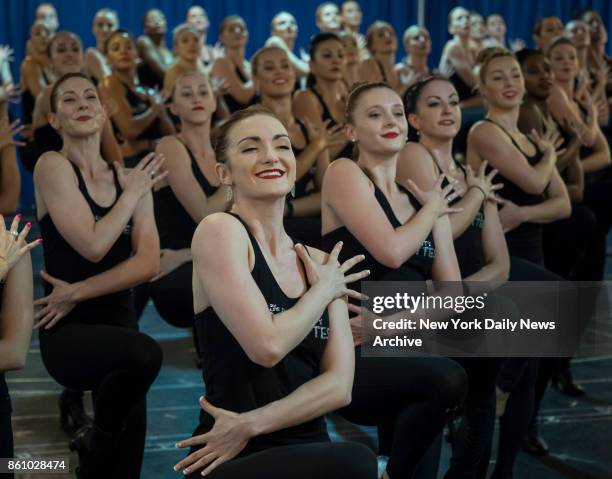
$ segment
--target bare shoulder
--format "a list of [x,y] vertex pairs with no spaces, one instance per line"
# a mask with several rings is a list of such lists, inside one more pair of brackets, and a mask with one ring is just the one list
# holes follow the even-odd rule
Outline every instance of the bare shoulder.
[[230,214],[222,212],[218,212],[209,215],[202,219],[197,227],[192,240],[192,251],[200,251],[209,250],[213,252],[221,253],[225,250],[232,250],[231,246],[242,240],[248,239],[248,235],[245,228],[239,220]]
[[34,170],[34,180],[37,184],[60,181],[63,178],[67,177],[66,172],[71,172],[71,168],[69,162],[66,157],[55,151],[47,151],[37,160]]

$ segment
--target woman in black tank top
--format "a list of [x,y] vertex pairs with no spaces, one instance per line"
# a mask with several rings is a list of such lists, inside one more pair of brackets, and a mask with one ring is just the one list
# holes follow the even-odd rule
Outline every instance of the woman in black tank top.
[[287,198],[284,223],[289,235],[309,245],[316,245],[320,244],[321,228],[320,214],[321,206],[320,188],[324,174],[329,164],[329,147],[346,137],[340,126],[320,130],[308,123],[306,125],[295,117],[292,111],[292,97],[296,76],[286,52],[278,47],[266,47],[258,51],[252,58],[253,79],[260,96],[262,105],[275,113],[288,131],[296,161],[296,181],[292,196]]
[[119,29],[112,33],[105,44],[106,52],[112,67],[112,74],[104,78],[100,90],[104,95],[113,100],[115,108],[111,116],[117,137],[121,144],[125,165],[131,168],[139,162],[145,155],[154,150],[156,141],[163,136],[174,133],[174,128],[168,116],[161,97],[157,91],[143,88],[140,84],[136,70],[137,51],[134,40],[129,32]]
[[150,296],[162,318],[174,326],[185,327],[193,326],[193,300],[191,288],[192,275],[191,242],[198,223],[209,214],[227,210],[231,204],[228,198],[228,189],[219,185],[215,169],[216,161],[210,139],[211,118],[216,108],[216,104],[209,81],[201,72],[192,72],[177,78],[173,91],[171,110],[181,121],[181,133],[175,136],[169,136],[162,139],[156,149],[156,153],[165,157],[164,170],[168,171],[168,179],[162,182],[154,195],[155,218],[160,239],[161,255],[161,266],[159,274],[149,283],[137,288],[136,297],[137,312],[141,312]]
[[225,55],[215,60],[211,70],[212,75],[226,81],[228,85],[225,89],[226,93],[223,98],[228,111],[232,113],[253,104],[255,100],[255,93],[251,79],[250,64],[245,58],[246,45],[248,41],[248,31],[246,23],[243,18],[237,15],[231,15],[224,18],[219,28],[219,38],[224,47]]
[[[1,333],[0,338],[0,456],[7,458],[14,458],[12,429],[11,422],[11,402],[7,385],[4,372],[24,368],[29,347],[34,313],[33,308],[33,291],[32,268],[29,250],[41,243],[41,240],[36,240],[28,245],[25,240],[30,229],[29,222],[20,233],[19,228],[20,214],[13,218],[10,228],[6,227],[4,218],[0,217],[0,327]],[[13,474],[8,474],[7,478],[13,478]]]
[[[453,233],[455,249],[463,280],[468,282],[470,293],[493,291],[507,280],[510,267],[509,257],[493,196],[500,185],[492,185],[495,170],[485,176],[483,164],[476,176],[470,169],[455,161],[452,156],[453,140],[461,126],[461,113],[458,94],[452,83],[441,77],[431,77],[412,86],[403,98],[409,124],[408,137],[411,141],[403,148],[398,165],[397,180],[403,183],[410,179],[423,189],[430,189],[440,174],[445,176],[443,184],[453,182],[461,195],[450,204],[462,210],[449,216]],[[451,465],[445,477],[475,477],[477,471],[486,467],[493,437],[495,410],[495,385],[502,362],[499,358],[472,358],[455,358],[464,368],[468,376],[469,389],[462,419],[462,426],[454,436]]]
[[269,110],[255,107],[236,113],[221,128],[216,146],[217,168],[222,184],[232,188],[234,203],[231,214],[216,213],[203,220],[196,231],[192,245],[195,272],[193,285],[197,335],[202,352],[207,398],[199,398],[203,411],[193,437],[178,443],[179,447],[192,447],[190,455],[174,467],[193,479],[213,470],[216,478],[248,477],[254,471],[268,479],[327,477],[375,479],[376,461],[371,451],[361,445],[349,443],[330,443],[322,415],[348,403],[353,378],[352,345],[344,293],[359,299],[359,294],[347,290],[346,283],[367,276],[366,271],[345,277],[344,272],[361,259],[353,258],[341,266],[336,259],[342,245],[337,246],[328,258],[321,251],[294,244],[283,228],[282,221],[285,197],[294,183],[296,165],[287,131]]
[[[307,80],[307,88],[296,93],[294,98],[293,109],[295,116],[305,123],[309,122],[320,128],[324,126],[343,126],[345,122],[344,105],[347,91],[343,79],[345,73],[346,61],[343,43],[338,36],[332,33],[320,33],[312,38],[310,44],[311,70]],[[347,138],[330,148],[329,154],[332,161],[339,157],[352,158],[352,145]]]
[[101,130],[105,117],[95,87],[89,78],[79,72],[63,76],[57,81],[51,95],[51,124],[62,133],[63,152],[46,152],[37,163],[34,174],[38,220],[45,245],[45,271],[42,275],[47,296],[36,301],[42,308],[37,314],[42,359],[51,376],[65,387],[77,390],[92,390],[94,398],[94,425],[77,430],[75,447],[79,450],[80,464],[79,477],[88,478],[118,476],[136,478],[140,476],[146,424],[145,396],[161,365],[161,350],[155,341],[138,331],[130,288],[156,275],[159,268],[159,246],[154,223],[151,186],[166,176],[158,171],[163,159],[147,157],[127,174],[118,164],[112,171],[99,155]]
[[[412,188],[419,199],[395,181],[397,160],[406,140],[407,124],[401,99],[387,84],[371,83],[356,87],[349,95],[347,107],[349,133],[359,147],[358,161],[338,160],[329,167],[324,180],[322,193],[323,247],[328,248],[336,241],[344,241],[343,255],[364,254],[366,267],[371,271],[371,280],[413,281],[422,291],[426,279],[460,281],[460,274],[455,255],[447,212],[451,211],[447,204],[455,196],[450,186],[443,189],[440,178],[432,190],[425,193],[416,187]],[[412,477],[415,468],[430,445],[442,430],[453,409],[462,403],[465,392],[465,372],[456,362],[445,358],[409,358],[363,357],[360,345],[355,350],[356,369],[352,404],[340,411],[344,417],[353,422],[379,426],[379,454],[391,456],[385,470],[389,478]]]

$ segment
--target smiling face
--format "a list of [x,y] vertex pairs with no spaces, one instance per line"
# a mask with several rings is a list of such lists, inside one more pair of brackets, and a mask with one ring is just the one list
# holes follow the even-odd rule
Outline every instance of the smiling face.
[[567,38],[569,38],[577,49],[586,48],[590,45],[590,38],[589,29],[586,23],[582,21],[578,20],[573,20],[568,22],[566,26],[565,31]]
[[67,73],[73,73],[80,72],[83,68],[83,55],[82,46],[79,38],[74,34],[67,32],[59,32],[53,39],[50,50],[52,67],[57,74],[61,76]]
[[321,42],[318,46],[315,53],[314,58],[311,58],[310,65],[310,69],[315,77],[319,77],[323,79],[331,81],[340,80],[344,74],[346,63],[346,58],[343,44],[339,41],[335,39],[332,39]]
[[109,11],[99,11],[94,18],[92,31],[96,39],[102,44],[103,44],[112,32],[118,28],[118,20],[115,14]]
[[550,62],[547,57],[542,54],[534,55],[529,56],[523,63],[522,68],[527,94],[539,100],[544,100],[549,97],[553,82],[554,76]]
[[550,60],[555,79],[561,82],[573,82],[578,74],[579,68],[577,53],[576,48],[572,45],[566,43],[554,46],[549,53]]
[[137,52],[133,41],[127,33],[117,33],[110,38],[107,48],[107,56],[112,67],[114,69],[121,71],[129,70],[134,67],[137,56]]
[[49,113],[49,122],[54,128],[62,133],[72,137],[86,137],[101,131],[106,120],[106,117],[95,87],[90,80],[80,77],[74,77],[66,80],[57,87],[55,97],[51,99],[55,104],[55,113]]
[[502,56],[491,60],[486,65],[486,70],[484,73],[484,80],[480,86],[480,90],[491,106],[503,109],[511,109],[521,104],[525,91],[524,81],[520,67],[516,59],[511,56]]
[[182,124],[188,123],[196,125],[201,125],[211,121],[212,116],[216,109],[217,105],[209,82],[205,75],[198,73],[186,74],[178,78],[175,84],[170,108],[173,114],[179,117]]
[[457,134],[461,125],[461,110],[459,104],[459,97],[455,88],[450,82],[442,80],[433,80],[424,86],[416,102],[416,111],[409,114],[408,119],[412,127],[419,131],[423,135],[443,140],[452,140]]
[[317,9],[316,24],[321,32],[336,32],[340,30],[341,26],[341,21],[340,12],[338,6],[334,4],[324,4]]
[[261,95],[273,98],[285,97],[292,94],[295,84],[295,72],[286,53],[279,48],[271,48],[264,51],[258,55],[256,65],[253,65],[253,80],[257,90],[259,91]]
[[177,56],[181,59],[187,62],[195,62],[199,56],[200,50],[200,45],[198,35],[193,31],[189,29],[183,29],[176,35],[174,48]]
[[401,98],[392,89],[384,87],[376,87],[362,93],[357,100],[354,109],[350,115],[347,127],[347,133],[350,138],[354,138],[359,144],[360,151],[382,155],[390,155],[400,152],[406,142],[407,128],[407,122]]
[[405,50],[409,56],[426,56],[430,54],[431,50],[431,39],[428,30],[424,28],[416,26],[411,26],[404,34],[403,41]]
[[358,3],[354,1],[346,1],[342,4],[341,17],[342,23],[347,26],[354,28],[359,28],[362,22],[362,11]]
[[281,12],[274,17],[272,21],[272,25],[271,34],[283,39],[287,44],[292,45],[296,40],[298,33],[298,28],[296,20],[294,16],[286,12]]
[[195,5],[190,7],[187,14],[186,22],[192,25],[196,28],[200,34],[206,34],[210,25],[208,17],[205,10],[201,6]]
[[222,183],[226,185],[233,185],[235,205],[243,201],[247,202],[254,199],[276,199],[283,198],[288,194],[295,183],[296,163],[287,131],[278,119],[268,114],[255,114],[231,126],[227,136],[227,162],[216,167]]

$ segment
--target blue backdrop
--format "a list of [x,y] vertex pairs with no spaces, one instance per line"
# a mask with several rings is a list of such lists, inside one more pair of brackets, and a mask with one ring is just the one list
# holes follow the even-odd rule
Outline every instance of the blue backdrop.
[[[207,10],[211,24],[208,37],[209,44],[216,42],[220,21],[224,16],[237,13],[243,16],[247,22],[250,34],[247,55],[252,54],[268,37],[271,17],[280,10],[287,10],[297,18],[299,26],[298,46],[307,48],[308,40],[316,31],[314,20],[314,12],[321,0],[301,0],[297,1],[281,0],[123,0],[53,0],[58,12],[60,29],[76,32],[82,39],[85,47],[93,46],[94,40],[91,30],[93,16],[97,10],[103,7],[110,7],[118,12],[121,26],[133,32],[135,36],[142,34],[142,16],[150,8],[160,8],[166,15],[168,23],[168,44],[170,44],[170,32],[174,26],[184,21],[187,9],[194,4],[201,5]],[[443,46],[449,36],[447,32],[447,14],[453,6],[461,5],[486,15],[492,13],[501,13],[506,19],[509,38],[522,38],[531,46],[531,29],[537,18],[548,15],[558,15],[565,23],[576,9],[584,7],[595,8],[602,16],[608,31],[612,36],[612,2],[608,0],[463,0],[459,1],[439,0],[426,0],[425,24],[432,36],[433,50],[430,58],[432,66],[436,66]],[[10,44],[15,51],[15,60],[12,66],[14,78],[19,79],[18,71],[36,8],[44,0],[0,0],[0,44]],[[417,22],[417,2],[413,0],[361,0],[364,30],[373,20],[382,19],[391,22],[400,36],[406,27]],[[26,173],[23,178],[22,207],[29,208],[32,196],[30,176]],[[19,116],[19,108],[12,108],[12,113]]]

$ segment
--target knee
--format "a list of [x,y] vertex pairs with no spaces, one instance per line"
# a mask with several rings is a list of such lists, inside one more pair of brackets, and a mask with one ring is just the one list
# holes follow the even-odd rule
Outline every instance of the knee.
[[589,237],[596,231],[597,227],[597,218],[593,211],[586,207],[580,207],[574,206],[576,218],[575,219],[576,223],[574,226],[576,231],[580,232],[580,236]]
[[446,360],[444,366],[435,382],[436,384],[434,397],[441,402],[441,406],[445,409],[453,409],[459,407],[464,401],[466,397],[468,388],[468,380],[466,372],[459,364],[451,360]]
[[333,475],[337,479],[372,479],[376,478],[378,469],[376,456],[370,448],[360,443],[347,442],[345,443],[336,443],[334,454],[334,458],[339,462],[337,474]]
[[139,333],[140,337],[138,343],[133,345],[133,353],[130,359],[131,365],[140,377],[150,379],[151,383],[155,378],[160,370],[163,358],[163,354],[161,348],[157,342],[149,336]]

